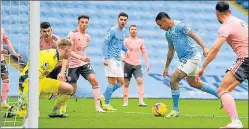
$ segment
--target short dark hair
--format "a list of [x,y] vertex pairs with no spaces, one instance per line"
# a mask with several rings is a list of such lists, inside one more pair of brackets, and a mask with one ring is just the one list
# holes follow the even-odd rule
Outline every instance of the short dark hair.
[[166,12],[159,12],[156,17],[155,21],[160,20],[161,20],[166,17],[166,18],[171,19],[169,16]]
[[40,28],[45,29],[51,27],[51,26],[49,22],[43,22],[40,24]]
[[127,17],[128,20],[128,14],[124,12],[120,12],[118,16],[118,18],[122,16],[125,17]]
[[218,3],[217,1],[216,8],[217,11],[225,13],[226,12],[229,10],[229,6],[228,2],[224,1],[219,1]]
[[137,29],[137,26],[133,24],[133,26],[132,24],[129,28],[129,31],[131,27],[136,27]]
[[90,20],[89,19],[91,18],[87,15],[83,14],[78,17],[78,21],[82,18]]

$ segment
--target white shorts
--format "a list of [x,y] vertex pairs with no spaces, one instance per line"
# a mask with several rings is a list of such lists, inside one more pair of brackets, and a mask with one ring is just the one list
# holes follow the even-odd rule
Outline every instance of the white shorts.
[[104,66],[105,71],[105,75],[108,77],[124,77],[124,73],[122,63],[123,62],[112,59],[108,59],[108,66]]
[[178,66],[178,69],[182,70],[184,72],[189,76],[196,76],[197,73],[200,65],[201,63],[201,54],[199,53],[198,52],[195,56],[188,60],[184,62],[180,62],[182,63]]

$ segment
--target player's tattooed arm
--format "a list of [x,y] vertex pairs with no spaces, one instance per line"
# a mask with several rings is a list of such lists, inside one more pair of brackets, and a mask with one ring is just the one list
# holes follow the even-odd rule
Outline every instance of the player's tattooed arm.
[[165,69],[168,69],[171,62],[174,56],[175,50],[173,46],[169,44],[168,47],[168,51],[167,58],[166,62]]
[[188,75],[179,69],[176,69],[176,70],[172,75],[170,78],[170,85],[172,90],[179,90],[179,82]]
[[205,45],[199,36],[200,35],[198,35],[192,30],[191,29],[188,33],[188,37],[189,36],[193,39],[202,47],[203,51],[203,55],[206,57],[209,51],[208,47],[206,46]]
[[199,35],[198,35],[192,30],[191,29],[188,33],[188,37],[189,36],[197,42],[202,48],[206,47],[203,42],[200,38]]

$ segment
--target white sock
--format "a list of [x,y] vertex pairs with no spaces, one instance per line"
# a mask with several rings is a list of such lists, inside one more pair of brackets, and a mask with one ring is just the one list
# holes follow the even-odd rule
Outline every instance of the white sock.
[[239,118],[236,118],[232,120],[232,123],[239,123],[240,122]]

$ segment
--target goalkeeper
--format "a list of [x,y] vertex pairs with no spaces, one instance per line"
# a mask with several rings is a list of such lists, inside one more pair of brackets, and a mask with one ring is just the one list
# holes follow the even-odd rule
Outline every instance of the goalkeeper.
[[[53,118],[56,117],[68,117],[68,115],[60,112],[60,107],[70,98],[73,91],[73,87],[68,83],[62,81],[49,78],[45,78],[55,67],[59,61],[59,60],[63,60],[62,63],[65,63],[63,59],[67,60],[70,56],[72,45],[71,41],[67,39],[60,39],[56,42],[57,44],[57,49],[53,49],[45,50],[40,51],[39,58],[40,62],[39,63],[39,91],[38,95],[48,93],[48,94],[59,93],[59,94],[52,110],[49,114],[49,117]],[[11,117],[16,116],[18,112],[24,109],[25,111],[25,108],[28,103],[27,101],[28,97],[27,98],[28,92],[28,73],[29,63],[28,63],[21,74],[21,75],[19,79],[19,91],[21,96],[19,98],[16,103],[7,110],[5,114],[5,117]],[[62,68],[61,72],[64,73],[66,69]]]

